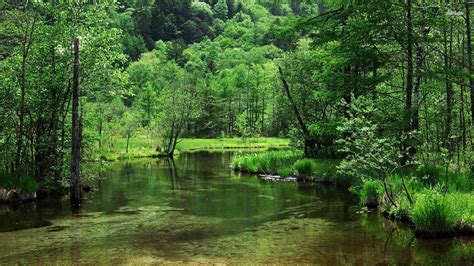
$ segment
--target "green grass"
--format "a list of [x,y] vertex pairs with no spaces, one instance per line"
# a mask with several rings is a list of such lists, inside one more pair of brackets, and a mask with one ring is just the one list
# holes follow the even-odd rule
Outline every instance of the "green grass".
[[290,142],[288,139],[274,138],[249,138],[245,139],[237,138],[204,139],[199,139],[185,139],[177,144],[177,149],[181,151],[212,150],[225,150],[230,149],[253,148],[258,148],[265,149],[279,147],[288,147]]
[[309,177],[313,176],[313,174],[316,168],[316,166],[315,162],[311,159],[303,159],[296,161],[294,164],[294,169],[297,171],[299,176]]
[[295,161],[299,159],[303,156],[302,152],[296,151],[269,151],[265,152],[253,154],[239,155],[235,157],[232,162],[232,167],[236,170],[244,172],[256,173],[273,174],[277,174],[279,171],[285,174],[289,174]]
[[336,173],[336,167],[340,160],[328,159],[308,159],[303,158],[303,153],[299,151],[284,150],[286,151],[268,151],[260,153],[241,155],[233,158],[232,165],[234,169],[244,172],[268,174],[276,174],[285,177],[295,175],[306,178],[312,177],[319,181],[331,181],[331,179]]
[[39,187],[39,185],[35,179],[34,178],[27,175],[1,174],[0,175],[0,188],[2,188],[8,190],[20,190],[23,192],[28,193],[32,193],[37,191]]
[[359,191],[358,192],[359,197],[363,205],[369,207],[377,207],[381,199],[383,193],[383,189],[382,184],[380,181],[372,179],[364,179],[361,186]]
[[296,170],[292,167],[280,167],[276,169],[276,174],[283,177],[288,177],[294,175],[295,171]]
[[[176,155],[180,152],[205,151],[220,151],[229,150],[250,149],[261,150],[275,148],[280,148],[289,147],[290,142],[288,139],[276,138],[248,138],[244,139],[240,138],[200,139],[202,138],[186,138],[178,143],[176,149]],[[146,136],[138,136],[130,140],[128,153],[126,153],[126,138],[115,138],[108,141],[108,145],[101,150],[95,147],[93,153],[90,157],[96,159],[100,158],[108,160],[115,160],[123,158],[135,158],[152,157],[158,155],[157,148],[162,146],[160,140],[147,138]]]
[[469,228],[472,230],[474,219],[474,195],[471,193],[451,193],[443,194],[437,190],[433,189],[426,189],[417,194],[416,194],[414,206],[411,211],[411,218],[415,225],[416,231],[419,234],[425,236],[432,236],[449,235],[454,233],[461,228]]

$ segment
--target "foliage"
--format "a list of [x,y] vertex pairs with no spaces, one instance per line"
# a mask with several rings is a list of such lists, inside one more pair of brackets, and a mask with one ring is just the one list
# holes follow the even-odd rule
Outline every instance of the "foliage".
[[401,154],[398,148],[400,144],[395,138],[388,136],[378,136],[378,125],[372,121],[371,114],[378,111],[366,101],[368,99],[360,99],[360,101],[352,105],[352,112],[350,118],[346,119],[342,125],[338,128],[346,138],[338,140],[341,146],[341,152],[348,154],[338,167],[338,174],[349,178],[357,182],[365,178],[369,178],[383,180],[400,167]]

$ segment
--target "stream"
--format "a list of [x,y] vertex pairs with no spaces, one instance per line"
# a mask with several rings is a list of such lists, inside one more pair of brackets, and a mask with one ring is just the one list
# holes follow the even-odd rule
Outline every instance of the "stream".
[[347,190],[328,186],[280,182],[264,181],[255,176],[232,172],[229,167],[233,152],[196,152],[182,154],[173,161],[166,159],[142,159],[113,162],[96,182],[96,191],[85,193],[82,208],[77,214],[71,211],[68,198],[43,199],[36,202],[19,205],[0,205],[0,264],[136,264],[159,263],[270,263],[294,264],[301,263],[338,265],[343,264],[421,264],[426,265],[443,264],[470,265],[474,260],[474,238],[417,239],[407,226],[384,219],[378,212],[364,211],[358,204],[358,199]]

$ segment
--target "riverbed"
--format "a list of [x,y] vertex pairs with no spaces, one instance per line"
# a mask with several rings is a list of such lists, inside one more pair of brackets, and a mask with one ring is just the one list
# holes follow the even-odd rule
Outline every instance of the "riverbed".
[[198,152],[182,154],[173,161],[166,159],[145,159],[113,162],[95,183],[96,190],[85,194],[81,210],[72,212],[67,198],[46,199],[20,205],[0,205],[0,264],[136,264],[159,263],[274,263],[291,264],[298,263],[339,265],[344,264],[421,264],[425,265],[442,264],[471,264],[474,260],[474,237],[429,240],[416,238],[408,226],[386,220],[377,212],[370,212],[361,208],[356,197],[346,190],[329,186],[304,184],[293,182],[276,182],[261,180],[256,176],[233,173],[229,167],[233,152]]

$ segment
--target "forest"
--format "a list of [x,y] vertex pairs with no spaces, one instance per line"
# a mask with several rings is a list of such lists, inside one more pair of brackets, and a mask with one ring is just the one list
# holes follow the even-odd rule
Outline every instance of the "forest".
[[174,178],[179,171],[180,161],[194,151],[237,150],[228,165],[239,174],[249,174],[278,183],[282,180],[340,187],[357,197],[360,208],[370,213],[376,207],[384,219],[409,225],[416,237],[467,236],[464,259],[474,260],[474,251],[469,243],[474,229],[474,77],[472,13],[474,2],[466,0],[366,0],[205,0],[29,1],[1,1],[0,11],[0,203],[67,197],[74,210],[87,203],[87,192],[96,190],[105,169],[117,162],[149,158],[166,161]]

